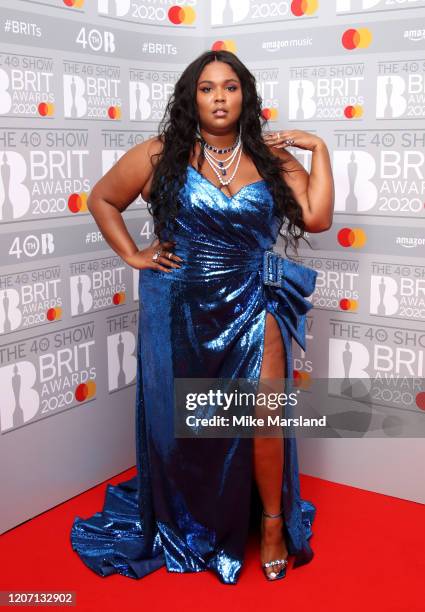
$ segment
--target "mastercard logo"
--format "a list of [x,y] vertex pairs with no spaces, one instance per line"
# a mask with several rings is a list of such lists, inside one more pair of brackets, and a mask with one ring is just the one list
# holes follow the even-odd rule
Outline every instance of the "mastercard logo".
[[363,116],[363,107],[359,105],[349,105],[351,106],[347,106],[344,110],[344,116],[349,119],[357,119]]
[[119,106],[112,106],[108,108],[108,115],[110,119],[121,119],[122,114],[121,113],[121,107]]
[[84,0],[63,0],[63,2],[66,6],[76,8],[81,8],[84,4]]
[[216,51],[224,50],[236,53],[236,43],[232,40],[220,40],[215,42],[214,42],[211,48],[211,50]]
[[317,11],[318,7],[318,0],[293,0],[291,4],[291,11],[293,15],[297,16],[312,15]]
[[51,321],[60,320],[62,316],[62,308],[60,307],[53,307],[47,310],[46,317],[48,321]]
[[365,245],[367,238],[365,233],[363,229],[359,228],[342,228],[337,235],[337,239],[339,244],[344,247],[361,248]]
[[419,409],[424,410],[425,412],[425,392],[421,392],[417,394],[416,399],[416,403]]
[[38,112],[40,116],[53,116],[55,108],[55,105],[52,103],[50,103],[43,102],[38,105]]
[[75,399],[80,402],[90,399],[96,394],[96,385],[95,381],[91,380],[86,383],[82,383],[78,385],[75,391]]
[[304,390],[308,389],[311,385],[311,375],[307,372],[299,370],[294,369],[293,375],[294,385],[296,387],[299,389]]
[[263,108],[261,112],[262,117],[266,119],[267,120],[276,120],[278,117],[278,110],[275,108],[269,109],[271,108]]
[[87,205],[87,193],[83,192],[79,194],[75,193],[71,194],[68,199],[68,208],[72,213],[85,212],[88,210]]
[[358,306],[358,300],[352,299],[347,299],[345,298],[340,300],[339,307],[340,305],[341,310],[346,311],[353,311],[357,310]]
[[125,292],[118,292],[113,295],[113,302],[115,305],[119,305],[125,303],[126,296]]
[[192,24],[195,20],[196,14],[193,8],[188,6],[180,6],[174,5],[169,9],[168,14],[168,18],[170,22],[176,25],[185,24],[183,25],[188,25]]
[[350,29],[345,31],[342,36],[342,44],[345,49],[349,50],[358,49],[356,48],[364,49],[370,46],[372,42],[372,32],[367,28],[361,28],[357,29]]

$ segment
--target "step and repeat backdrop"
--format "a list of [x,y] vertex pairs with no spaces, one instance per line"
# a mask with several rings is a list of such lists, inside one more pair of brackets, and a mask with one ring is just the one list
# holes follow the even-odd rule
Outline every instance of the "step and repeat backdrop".
[[[106,244],[87,209],[87,197],[96,181],[130,148],[153,135],[177,79],[186,65],[207,48],[234,51],[254,73],[270,129],[301,129],[320,135],[330,148],[336,191],[334,224],[329,231],[308,236],[313,249],[301,242],[301,261],[320,272],[308,322],[308,354],[294,346],[294,366],[307,393],[315,377],[340,379],[326,400],[346,411],[358,400],[366,417],[335,426],[334,437],[404,438],[406,449],[424,427],[425,277],[425,0],[344,0],[320,1],[188,0],[3,0],[0,9],[0,444],[2,500],[0,530],[6,530],[135,464],[134,415],[138,313],[138,272],[125,264]],[[140,196],[123,215],[128,227],[140,248],[152,242],[152,221]],[[294,147],[289,149],[309,171],[312,153]],[[421,499],[415,484],[406,497]],[[346,382],[361,378],[368,382],[357,387]],[[327,412],[321,397],[318,411]],[[362,401],[366,386],[369,401]]]

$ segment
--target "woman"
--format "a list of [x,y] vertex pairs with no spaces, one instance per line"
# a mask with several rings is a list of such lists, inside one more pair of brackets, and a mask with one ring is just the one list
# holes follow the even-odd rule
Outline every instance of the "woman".
[[[319,137],[297,130],[262,137],[261,99],[257,95],[254,77],[235,55],[226,51],[204,52],[180,75],[157,136],[129,150],[94,187],[87,204],[107,242],[130,266],[140,270],[139,294],[140,302],[136,420],[137,477],[116,486],[109,485],[103,511],[86,520],[76,517],[71,534],[72,546],[88,566],[102,576],[118,573],[138,579],[165,564],[168,571],[194,572],[212,569],[223,583],[236,584],[242,567],[253,492],[261,499],[262,508],[260,561],[267,580],[284,578],[290,554],[295,556],[293,568],[308,562],[314,554],[309,544],[315,505],[300,498],[295,437],[185,437],[175,437],[173,381],[180,378],[214,378],[268,380],[292,379],[292,336],[305,349],[305,315],[312,306],[306,299],[313,291],[317,272],[270,252],[284,222],[288,221],[287,233],[296,244],[305,231],[320,232],[331,227],[333,207],[333,181],[327,147]],[[153,217],[156,239],[152,245],[139,251],[128,232],[121,214],[141,192]],[[312,151],[311,175],[284,148],[289,144]],[[268,276],[280,260],[279,279]],[[265,271],[265,250],[271,268]],[[286,253],[289,240],[284,233]]]

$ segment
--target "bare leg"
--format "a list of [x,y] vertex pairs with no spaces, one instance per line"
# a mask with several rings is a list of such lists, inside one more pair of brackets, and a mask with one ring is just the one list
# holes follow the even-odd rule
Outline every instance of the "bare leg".
[[[254,437],[254,474],[265,513],[278,514],[282,506],[281,500],[283,465],[284,459],[284,441],[283,437],[269,438]],[[285,365],[285,350],[279,326],[274,316],[267,312],[264,345],[264,350],[258,391],[266,393],[261,387],[261,379],[284,379],[286,370]],[[277,559],[283,559],[287,557],[288,553],[283,533],[283,518],[271,518],[263,517],[263,530],[261,542],[261,563]],[[282,566],[281,564],[265,569],[268,574],[272,572],[278,573]],[[280,390],[284,392],[284,385]]]

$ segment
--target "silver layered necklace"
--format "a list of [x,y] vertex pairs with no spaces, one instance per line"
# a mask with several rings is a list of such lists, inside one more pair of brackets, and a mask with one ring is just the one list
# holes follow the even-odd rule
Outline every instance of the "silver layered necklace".
[[[204,155],[205,158],[216,175],[221,185],[226,186],[232,181],[238,169],[242,153],[242,145],[240,135],[240,131],[234,144],[226,149],[219,149],[209,144],[202,138],[202,143]],[[217,159],[211,152],[220,153],[231,151],[231,154],[226,159]],[[237,157],[236,165],[232,173],[228,179],[223,179],[222,177],[227,175],[228,170]]]

